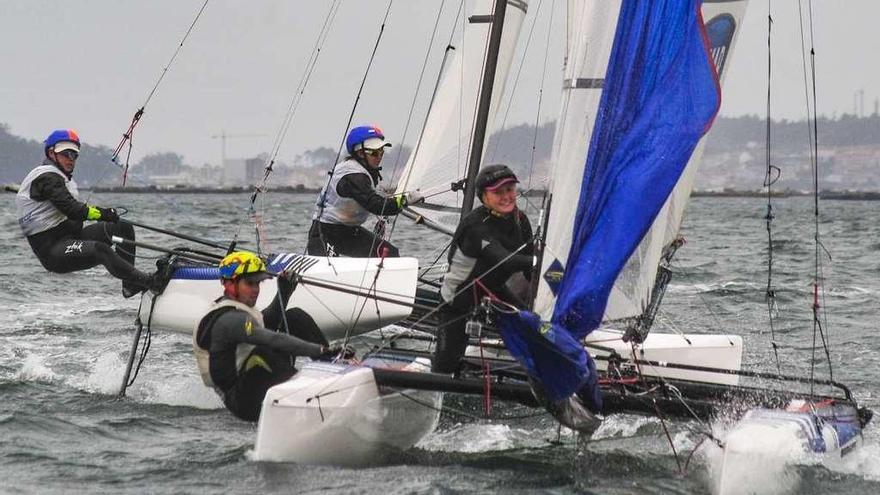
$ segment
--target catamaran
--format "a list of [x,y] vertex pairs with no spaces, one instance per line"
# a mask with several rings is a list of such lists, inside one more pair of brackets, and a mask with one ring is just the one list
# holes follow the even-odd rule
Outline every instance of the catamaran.
[[[289,303],[309,311],[330,338],[345,338],[397,321],[406,329],[392,337],[395,347],[385,346],[359,363],[313,364],[267,394],[259,424],[255,457],[262,460],[353,463],[368,458],[383,447],[408,448],[433,429],[443,402],[439,392],[478,394],[538,407],[548,402],[531,387],[536,382],[557,398],[575,393],[583,385],[585,362],[597,361],[605,413],[634,412],[706,420],[720,413],[742,413],[742,425],[727,439],[731,455],[749,455],[753,438],[769,429],[784,431],[806,451],[846,454],[858,441],[871,413],[857,404],[848,388],[838,383],[741,370],[743,340],[737,335],[663,334],[649,331],[671,275],[669,264],[681,242],[678,231],[708,130],[719,105],[720,89],[745,11],[746,0],[699,0],[660,2],[569,0],[562,104],[556,128],[552,179],[538,217],[542,257],[535,268],[531,290],[538,321],[553,322],[539,333],[497,319],[499,333],[472,335],[473,348],[456,377],[427,373],[426,350],[400,345],[428,341],[435,328],[431,318],[437,295],[417,288],[419,269],[414,259],[351,259],[279,254],[270,258],[270,269],[299,273],[299,284]],[[399,191],[442,189],[409,213],[420,222],[443,230],[474,202],[473,180],[485,158],[484,144],[501,106],[501,97],[528,2],[521,0],[478,1],[459,49],[444,72],[422,134],[399,183]],[[177,265],[162,295],[145,294],[140,319],[152,326],[188,334],[220,290],[216,269],[178,251],[191,262]],[[548,375],[532,351],[535,346],[557,347],[554,356],[571,364],[564,377]],[[257,306],[265,305],[275,294],[267,282]],[[326,431],[333,441],[322,445],[315,431]],[[510,356],[511,340],[527,351]],[[797,383],[809,383],[808,391],[793,391]],[[567,355],[557,345],[574,342]],[[458,122],[476,122],[462,129]],[[464,183],[464,190],[447,185]]]

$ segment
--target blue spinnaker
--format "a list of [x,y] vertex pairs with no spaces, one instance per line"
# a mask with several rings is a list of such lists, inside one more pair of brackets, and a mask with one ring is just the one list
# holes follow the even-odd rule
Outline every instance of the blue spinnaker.
[[[589,358],[579,342],[601,323],[613,284],[672,191],[700,139],[710,127],[720,104],[720,90],[700,12],[701,0],[626,0],[622,2],[602,95],[588,151],[571,246],[550,325],[542,334],[539,319],[529,315],[501,318],[502,335],[512,354],[543,384],[548,400],[561,400],[579,391],[598,396],[597,390],[580,390],[595,383]],[[546,350],[548,342],[556,348],[555,354]],[[536,337],[551,335],[553,340]]]

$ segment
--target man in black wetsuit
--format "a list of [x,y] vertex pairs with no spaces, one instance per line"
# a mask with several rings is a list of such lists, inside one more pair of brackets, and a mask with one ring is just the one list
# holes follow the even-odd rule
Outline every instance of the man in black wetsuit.
[[434,372],[453,373],[457,370],[467,344],[465,324],[484,296],[494,297],[518,307],[525,307],[519,297],[507,287],[508,280],[519,271],[529,278],[534,264],[532,230],[528,218],[516,206],[518,178],[506,165],[491,165],[483,168],[477,176],[475,188],[482,204],[462,219],[454,234],[448,257],[449,266],[440,291],[444,303],[440,313],[441,321],[432,366]]
[[238,418],[248,421],[258,420],[265,394],[270,387],[287,380],[295,374],[294,361],[296,356],[329,359],[342,354],[344,358],[351,358],[353,353],[329,346],[328,342],[312,318],[298,307],[283,311],[294,288],[291,281],[282,276],[277,278],[278,294],[269,306],[260,313],[254,307],[260,291],[260,282],[273,277],[266,269],[264,262],[256,255],[246,252],[234,252],[220,261],[220,271],[224,294],[201,320],[194,331],[193,347],[200,373],[206,386],[213,387],[229,410]]
[[421,201],[423,197],[416,191],[394,196],[385,196],[377,192],[375,188],[381,179],[380,164],[384,155],[384,149],[391,146],[385,139],[381,130],[374,126],[361,126],[351,129],[346,140],[348,155],[345,160],[335,166],[330,179],[318,196],[309,235],[307,249],[308,254],[321,256],[380,257],[399,257],[399,249],[361,226],[372,215],[398,215],[404,207]]
[[[134,267],[135,247],[112,249],[111,236],[135,240],[133,225],[121,222],[115,209],[88,205],[79,201],[77,184],[72,177],[80,149],[80,139],[74,130],[66,129],[53,131],[44,142],[45,160],[24,178],[16,197],[17,214],[20,226],[32,249],[44,267],[50,272],[67,273],[103,265],[111,275],[123,281],[123,297],[129,297],[146,289],[161,290],[161,283],[158,276],[145,274]],[[84,220],[94,220],[97,222],[83,228]]]

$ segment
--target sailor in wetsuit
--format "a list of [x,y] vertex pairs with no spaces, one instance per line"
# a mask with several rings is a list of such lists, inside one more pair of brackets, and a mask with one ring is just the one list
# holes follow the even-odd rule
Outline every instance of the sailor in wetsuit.
[[384,216],[399,214],[404,207],[421,201],[423,197],[416,191],[394,196],[385,196],[377,192],[375,188],[381,179],[380,170],[385,148],[390,146],[381,130],[374,126],[361,126],[351,129],[346,140],[348,155],[345,160],[335,166],[330,179],[318,196],[309,235],[307,249],[308,254],[322,256],[375,257],[399,257],[399,249],[361,226],[372,214]]
[[[31,247],[43,266],[50,272],[67,273],[103,265],[111,275],[123,281],[123,296],[129,297],[145,289],[161,290],[159,276],[146,274],[134,268],[135,246],[111,249],[111,236],[117,236],[131,240],[135,239],[134,230],[131,224],[119,222],[119,216],[114,209],[88,205],[79,201],[77,184],[72,177],[80,149],[80,141],[77,133],[69,128],[52,132],[44,142],[45,160],[24,178],[16,197],[16,205],[19,224]],[[83,220],[96,220],[96,223],[83,227]]]
[[260,282],[273,277],[266,269],[265,263],[256,255],[246,252],[234,252],[223,259],[219,265],[224,295],[213,303],[209,311],[200,321],[194,330],[193,348],[199,370],[206,386],[213,387],[229,410],[241,420],[257,421],[266,392],[272,386],[285,381],[295,374],[294,361],[296,356],[330,359],[341,354],[346,358],[351,358],[353,353],[329,346],[328,342],[312,318],[298,307],[284,311],[293,289],[293,283],[284,276],[277,277],[278,294],[269,306],[260,313],[254,308],[260,291]]
[[433,372],[456,373],[467,343],[465,324],[484,296],[492,296],[518,307],[524,307],[524,302],[506,286],[510,278],[520,271],[529,278],[534,264],[532,231],[529,220],[517,207],[516,200],[518,179],[506,165],[491,165],[483,168],[477,176],[475,188],[483,205],[476,208],[463,218],[454,234],[448,257],[449,266],[440,291],[443,303],[440,313],[441,320],[432,366]]

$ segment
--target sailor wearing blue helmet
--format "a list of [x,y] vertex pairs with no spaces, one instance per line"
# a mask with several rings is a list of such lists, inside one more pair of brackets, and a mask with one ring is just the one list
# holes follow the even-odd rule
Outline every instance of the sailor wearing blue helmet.
[[376,187],[381,179],[380,170],[385,148],[392,145],[385,140],[385,134],[376,126],[359,126],[351,129],[346,140],[347,158],[333,168],[331,177],[318,196],[309,235],[307,250],[309,254],[323,256],[378,257],[396,257],[400,254],[396,247],[362,226],[372,214],[383,216],[399,214],[406,206],[422,201],[423,197],[416,191],[394,196],[386,196],[376,191]]
[[[52,132],[44,142],[44,160],[23,179],[16,197],[16,205],[19,224],[33,251],[44,267],[50,272],[67,273],[103,265],[112,276],[122,280],[123,296],[128,297],[146,289],[160,291],[163,285],[158,276],[145,274],[134,267],[135,246],[113,249],[110,242],[113,235],[134,241],[134,230],[131,224],[121,222],[115,209],[90,205],[79,201],[78,189],[72,175],[80,152],[80,138],[73,129],[60,129]],[[85,220],[95,221],[92,225],[82,226]]]

